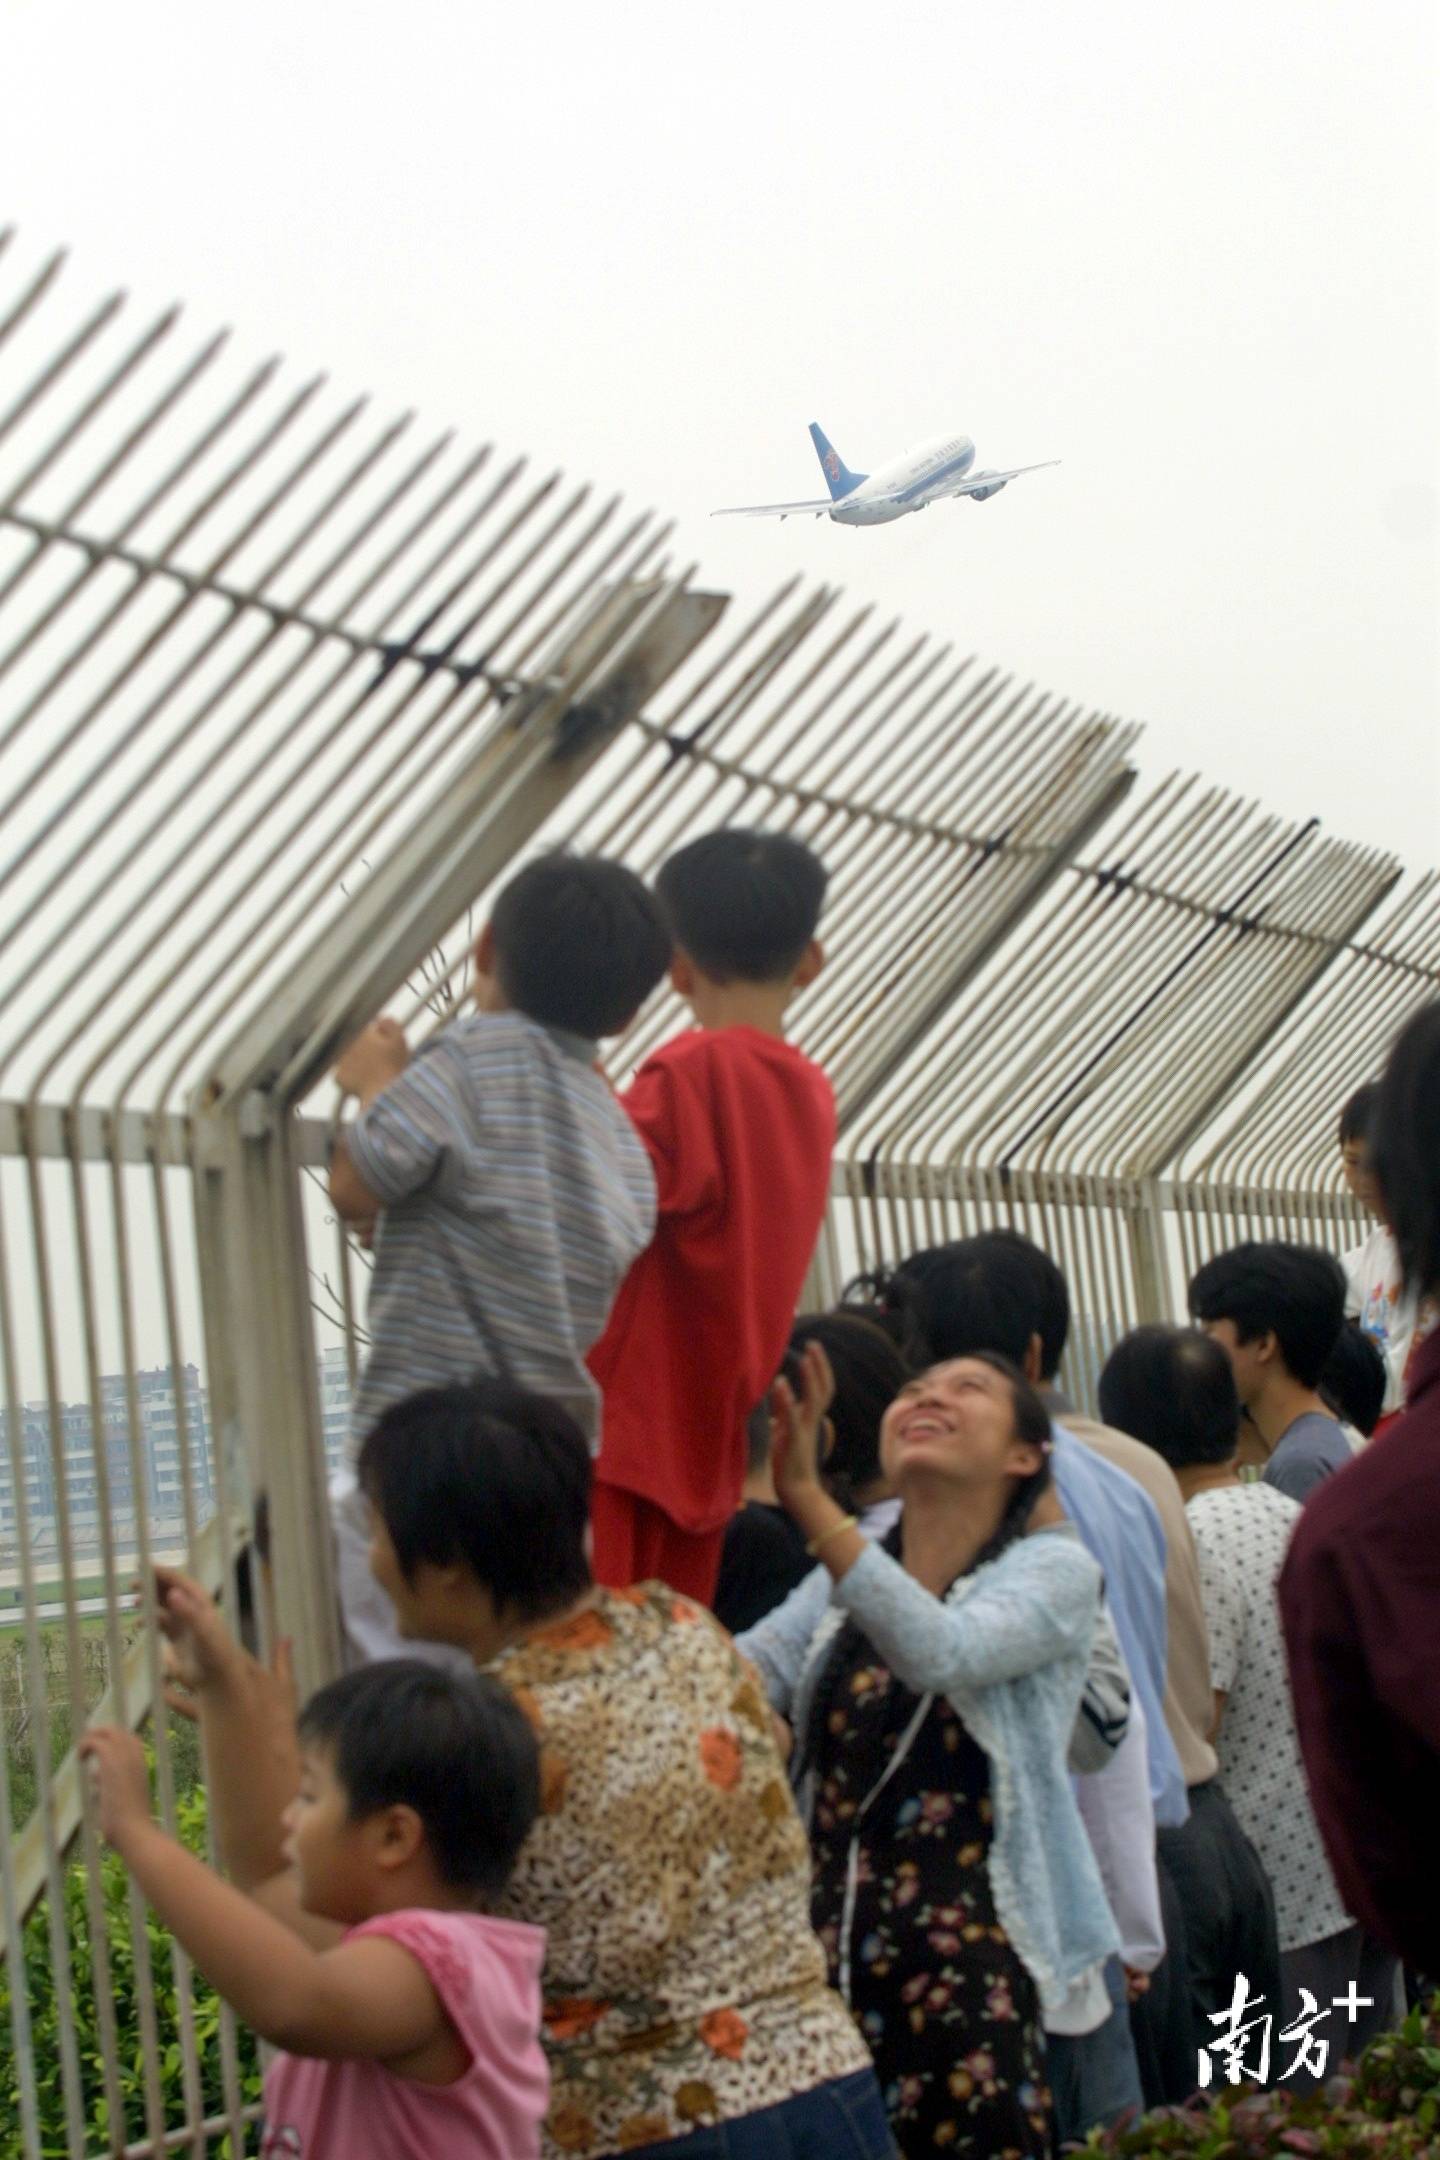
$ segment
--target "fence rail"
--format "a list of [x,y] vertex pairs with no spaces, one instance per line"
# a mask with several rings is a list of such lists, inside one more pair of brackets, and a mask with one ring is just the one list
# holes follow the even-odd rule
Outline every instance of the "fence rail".
[[[996,1221],[1030,1230],[1067,1268],[1077,1315],[1065,1380],[1083,1398],[1117,1330],[1179,1309],[1197,1260],[1242,1233],[1352,1239],[1358,1221],[1336,1178],[1333,1112],[1440,979],[1440,882],[1182,774],[1138,786],[1135,725],[1076,705],[799,579],[743,610],[698,585],[665,522],[485,447],[472,452],[204,334],[187,346],[178,308],[138,317],[122,295],[96,301],[0,231],[0,1575],[20,1582],[22,1615],[0,1640],[23,1679],[23,1732],[38,1801],[19,1811],[1,1753],[0,1913],[19,2126],[4,2154],[242,2150],[252,2110],[233,2021],[209,2011],[181,1952],[153,1949],[132,1895],[126,2031],[119,2030],[101,1855],[67,1740],[91,1713],[86,1671],[103,1663],[114,1715],[153,1729],[163,1812],[177,1821],[176,1748],[160,1702],[148,1565],[158,1520],[231,1606],[255,1489],[271,1494],[274,1591],[255,1624],[294,1637],[303,1684],[323,1678],[337,1653],[325,1501],[327,1433],[361,1351],[366,1258],[328,1211],[320,1171],[338,1107],[325,1075],[342,1040],[382,1006],[423,1033],[462,1002],[472,934],[515,860],[554,844],[616,853],[645,874],[695,829],[744,821],[803,836],[831,867],[826,969],[796,1007],[796,1037],[834,1076],[842,1123],[830,1212],[808,1294],[923,1243]],[[611,1052],[621,1078],[682,1019],[666,993]],[[40,1941],[57,1999],[41,2036],[27,2000],[22,1944]],[[97,2033],[82,2040],[66,1975],[94,2001]]]

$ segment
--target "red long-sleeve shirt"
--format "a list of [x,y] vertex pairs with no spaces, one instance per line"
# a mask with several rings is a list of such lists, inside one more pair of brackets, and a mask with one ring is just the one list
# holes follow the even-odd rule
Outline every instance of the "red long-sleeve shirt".
[[1346,1906],[1368,1929],[1418,1969],[1440,1972],[1440,1868],[1436,1864],[1436,1829],[1440,1822],[1440,1335],[1439,1331],[1420,1347],[1411,1366],[1408,1409],[1391,1429],[1313,1494],[1299,1520],[1279,1582],[1300,1743],[1319,1824]]
[[651,1156],[659,1187],[655,1240],[633,1265],[588,1364],[604,1395],[598,1479],[649,1500],[683,1530],[702,1534],[725,1525],[739,1504],[746,1463],[746,1422],[775,1379],[823,1220],[836,1126],[833,1094],[822,1070],[781,1038],[740,1026],[687,1032],[645,1062],[623,1100]]

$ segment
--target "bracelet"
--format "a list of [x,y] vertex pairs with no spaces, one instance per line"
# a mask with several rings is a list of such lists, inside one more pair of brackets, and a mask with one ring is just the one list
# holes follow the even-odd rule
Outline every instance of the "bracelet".
[[858,1518],[851,1513],[808,1542],[805,1549],[807,1556],[815,1558],[823,1547],[841,1533],[858,1527]]

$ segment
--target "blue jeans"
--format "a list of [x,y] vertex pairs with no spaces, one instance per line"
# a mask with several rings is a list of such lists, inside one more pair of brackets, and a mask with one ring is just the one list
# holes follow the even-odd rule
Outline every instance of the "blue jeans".
[[896,2151],[875,2075],[867,2069],[823,2084],[769,2108],[719,2124],[700,2127],[687,2135],[632,2149],[627,2160],[896,2160]]
[[1084,2037],[1046,2035],[1047,2070],[1055,2107],[1058,2146],[1084,2140],[1094,2126],[1112,2127],[1129,2111],[1138,2118],[1144,2108],[1138,2064],[1130,2027],[1123,1970],[1117,1957],[1107,1961],[1105,1977],[1112,2008],[1108,2020]]

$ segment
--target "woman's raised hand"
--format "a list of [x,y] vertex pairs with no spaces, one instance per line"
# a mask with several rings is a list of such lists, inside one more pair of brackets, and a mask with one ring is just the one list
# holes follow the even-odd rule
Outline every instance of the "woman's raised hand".
[[822,1455],[822,1435],[825,1418],[835,1393],[834,1375],[825,1350],[819,1343],[808,1342],[801,1353],[799,1394],[783,1376],[775,1382],[770,1396],[772,1472],[778,1498],[793,1514],[796,1503],[822,1490],[819,1472]]

